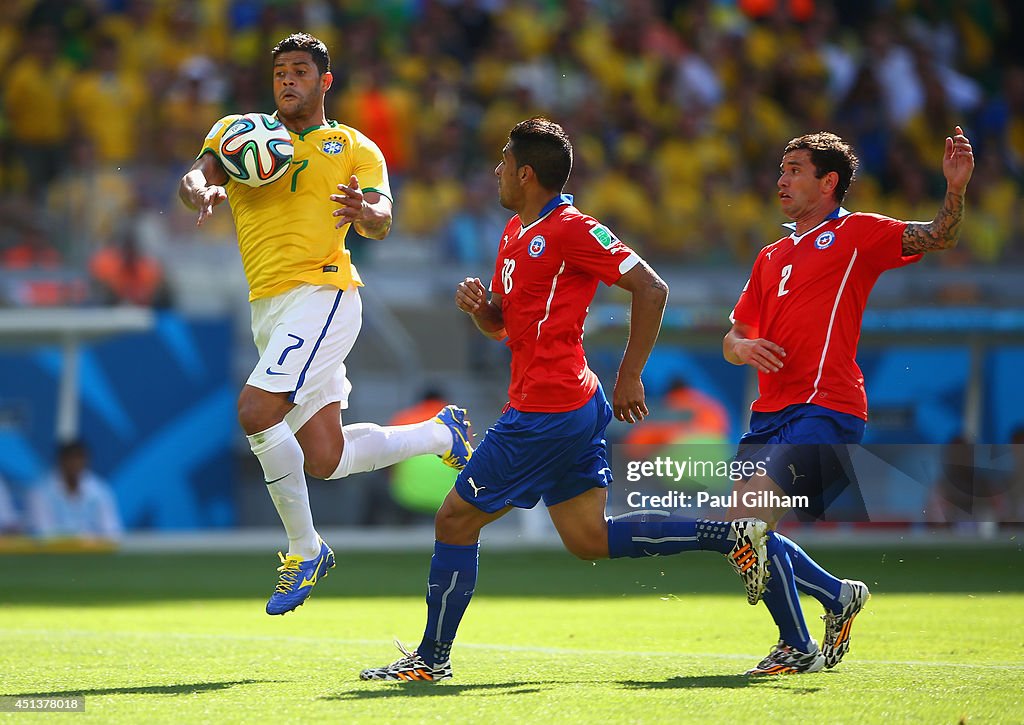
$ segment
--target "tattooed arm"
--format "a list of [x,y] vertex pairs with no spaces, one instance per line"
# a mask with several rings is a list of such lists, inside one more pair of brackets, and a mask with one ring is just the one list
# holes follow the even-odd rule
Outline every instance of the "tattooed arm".
[[945,150],[943,161],[943,171],[947,181],[947,189],[943,205],[931,223],[912,222],[907,225],[902,237],[902,251],[905,256],[931,251],[947,249],[955,246],[959,238],[964,212],[964,199],[966,188],[974,169],[974,158],[972,148],[968,138],[964,135],[961,127],[957,126],[953,137],[946,137]]

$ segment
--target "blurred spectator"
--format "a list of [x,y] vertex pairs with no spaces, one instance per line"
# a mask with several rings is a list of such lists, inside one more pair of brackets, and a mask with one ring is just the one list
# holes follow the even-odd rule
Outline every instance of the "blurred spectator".
[[338,95],[333,115],[347,125],[354,127],[375,141],[388,161],[388,171],[400,179],[407,172],[414,150],[411,146],[414,136],[413,130],[416,104],[414,95],[399,85],[392,82],[388,67],[381,62],[372,62],[361,68],[345,93]]
[[22,37],[21,47],[9,62],[3,85],[4,111],[8,125],[14,158],[24,176],[24,187],[34,194],[41,193],[45,187],[59,172],[64,162],[65,145],[69,134],[68,94],[71,88],[74,69],[71,63],[59,57],[57,28],[45,26]]
[[50,242],[42,227],[36,224],[27,224],[22,227],[21,232],[16,242],[10,246],[0,251],[0,265],[8,270],[57,269],[62,263],[61,254]]
[[[994,201],[979,193],[971,203],[988,205],[954,261],[961,265],[1021,261],[1024,211],[1007,212],[1007,199],[1019,200],[1024,176],[1024,59],[1013,31],[1022,3],[1005,0],[956,4],[941,0],[861,3],[806,0],[508,2],[504,0],[390,0],[375,4],[321,0],[294,3],[241,0],[176,3],[159,0],[25,0],[0,21],[0,52],[10,70],[0,85],[0,190],[30,192],[23,204],[37,215],[39,198],[62,231],[57,244],[67,264],[83,266],[120,220],[144,211],[164,215],[168,239],[193,240],[194,224],[163,191],[165,178],[178,178],[180,160],[194,155],[194,135],[224,113],[269,110],[273,105],[259,76],[271,72],[265,47],[297,26],[325,34],[334,55],[333,117],[366,133],[383,146],[396,179],[396,229],[439,255],[472,247],[448,236],[476,219],[475,178],[491,170],[510,124],[537,112],[553,116],[573,135],[578,156],[572,192],[612,223],[619,236],[681,265],[745,264],[780,217],[762,197],[777,167],[777,143],[798,134],[827,127],[852,140],[862,164],[849,208],[882,208],[879,197],[901,209],[921,203],[920,177],[892,169],[890,163],[934,165],[934,129],[955,122],[970,128],[978,159],[1003,156],[992,168]],[[205,231],[203,244],[224,244],[232,233],[227,215],[223,227]],[[926,175],[923,192],[934,206],[941,194]]]
[[21,225],[16,242],[0,250],[0,271],[9,272],[0,279],[0,300],[19,306],[47,306],[80,304],[87,298],[87,286],[77,272],[64,267],[62,255],[51,243],[44,229],[38,223],[30,222]]
[[75,440],[61,444],[58,449],[56,468],[30,491],[27,509],[28,528],[32,534],[44,538],[68,537],[89,540],[117,541],[122,536],[122,524],[113,493],[107,483],[88,469],[88,451],[83,441]]
[[100,300],[107,305],[126,304],[153,307],[168,307],[171,301],[162,266],[158,260],[144,253],[139,247],[134,230],[125,230],[117,242],[99,250],[90,261],[90,272],[100,291]]
[[0,536],[5,535],[18,533],[21,527],[17,513],[14,507],[13,501],[8,489],[8,486],[3,476],[0,476]]
[[69,262],[83,267],[102,241],[115,235],[116,227],[130,217],[135,194],[132,177],[114,167],[97,163],[95,145],[87,138],[78,137],[72,143],[67,164],[61,174],[50,186],[45,198],[47,214],[62,231],[62,237]]
[[446,229],[441,236],[443,259],[470,265],[483,271],[493,260],[501,234],[508,219],[507,215],[495,202],[497,191],[496,179],[492,175],[478,175],[469,179],[460,199],[459,206],[451,217]]
[[133,68],[124,69],[119,63],[117,44],[112,38],[104,37],[97,42],[92,64],[73,78],[69,99],[71,119],[76,136],[83,136],[93,142],[99,163],[114,165],[131,163],[138,154],[141,139],[145,137],[149,94],[138,71]]
[[731,427],[729,416],[725,406],[717,399],[692,386],[683,378],[675,378],[670,384],[660,405],[652,406],[652,416],[630,427],[624,442],[633,445],[650,445],[663,446],[690,442],[717,443],[727,440]]
[[[196,138],[203,138],[222,114],[219,95],[220,85],[217,75],[205,59],[197,59],[184,65],[160,105],[160,124],[173,158],[186,159],[196,155]],[[237,110],[242,113],[262,110],[254,99],[242,101]]]

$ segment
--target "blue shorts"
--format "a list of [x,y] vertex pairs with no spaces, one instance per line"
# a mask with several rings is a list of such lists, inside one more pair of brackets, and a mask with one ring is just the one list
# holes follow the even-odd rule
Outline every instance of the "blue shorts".
[[486,433],[467,465],[457,478],[455,488],[462,498],[484,512],[492,513],[508,506],[532,509],[542,497],[547,507],[564,502],[592,488],[608,486],[613,477],[607,461],[606,429],[612,418],[612,410],[602,389],[599,385],[597,391],[585,405],[574,411],[555,413],[521,412],[510,407]]
[[864,420],[854,415],[842,413],[813,404],[796,404],[772,413],[752,412],[750,420],[750,430],[740,438],[737,460],[762,462],[772,480],[789,496],[808,495],[810,506],[797,512],[818,519],[842,497],[843,510],[839,518],[846,520],[861,520],[866,517],[863,502],[858,490],[848,448],[862,441],[866,425]]

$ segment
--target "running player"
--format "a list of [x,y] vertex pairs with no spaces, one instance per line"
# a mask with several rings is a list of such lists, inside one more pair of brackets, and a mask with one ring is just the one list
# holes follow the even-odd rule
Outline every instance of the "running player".
[[244,269],[250,289],[253,334],[260,358],[238,399],[239,421],[263,469],[267,487],[289,538],[288,556],[280,554],[279,582],[267,605],[267,614],[283,614],[301,605],[334,562],[334,554],[314,529],[304,474],[331,480],[387,466],[415,455],[433,453],[460,470],[472,454],[464,410],[448,405],[431,419],[410,426],[384,427],[366,423],[342,426],[340,410],[347,408],[350,389],[344,362],[361,328],[360,278],[343,243],[350,225],[368,238],[383,239],[391,229],[392,203],[385,160],[376,144],[359,131],[326,118],[323,99],[333,82],[328,51],[323,42],[307,34],[292,34],[273,47],[273,87],[278,117],[289,130],[294,144],[293,171],[270,185],[253,188],[230,181],[215,153],[224,132],[238,116],[224,117],[212,127],[192,168],[181,180],[179,194],[185,205],[197,211],[200,226],[229,195]]
[[[857,170],[858,161],[849,145],[832,133],[820,132],[793,139],[784,150],[777,187],[782,212],[793,221],[791,234],[762,249],[731,317],[732,327],[724,338],[723,353],[729,362],[758,369],[760,397],[753,403],[749,432],[742,437],[740,457],[756,456],[767,463],[767,475],[753,477],[738,487],[743,491],[809,496],[818,515],[830,499],[829,482],[845,477],[844,446],[861,442],[867,418],[864,379],[855,359],[864,308],[880,273],[918,261],[925,252],[948,249],[957,244],[963,217],[965,192],[974,167],[972,147],[959,125],[946,141],[942,167],[948,185],[943,205],[932,222],[905,222],[874,214],[849,212],[840,206]],[[780,631],[780,641],[749,674],[757,675],[815,671],[837,665],[849,649],[851,624],[870,596],[867,586],[860,581],[840,580],[822,569],[795,543],[772,530],[767,543],[769,581],[763,599]],[[825,607],[825,634],[820,650],[809,633],[800,608],[798,591],[814,596]],[[763,519],[773,528],[788,509],[738,506],[729,515]]]
[[[641,373],[658,336],[669,289],[653,269],[606,227],[573,206],[573,197],[562,193],[572,162],[572,145],[562,128],[548,119],[534,118],[515,125],[496,169],[500,204],[515,213],[505,227],[488,291],[478,278],[468,278],[458,285],[455,301],[485,336],[506,340],[511,352],[511,378],[505,412],[489,430],[437,513],[435,546],[428,579],[426,627],[418,648],[411,652],[398,643],[403,656],[390,665],[361,671],[364,680],[439,681],[453,676],[449,655],[458,627],[476,586],[480,529],[514,508],[532,508],[542,498],[567,550],[585,560],[672,554],[698,548],[729,554],[757,595],[763,586],[765,524],[759,521],[711,522],[675,522],[645,513],[605,520],[606,489],[610,480],[604,432],[612,417],[631,424],[648,415]],[[584,320],[600,281],[626,289],[632,296],[629,334],[610,405],[598,380],[588,366],[582,343]]]

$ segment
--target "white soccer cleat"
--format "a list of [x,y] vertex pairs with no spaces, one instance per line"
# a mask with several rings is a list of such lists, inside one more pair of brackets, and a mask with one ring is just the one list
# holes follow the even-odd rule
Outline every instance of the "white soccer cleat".
[[745,518],[731,522],[731,536],[735,541],[732,549],[726,556],[734,569],[743,581],[746,589],[748,603],[755,606],[763,594],[768,576],[766,543],[768,531],[767,524],[759,519]]
[[827,613],[821,617],[825,623],[825,632],[822,647],[826,668],[833,668],[840,662],[850,648],[850,636],[853,620],[864,607],[870,598],[870,593],[868,588],[863,582],[851,580],[843,580],[843,587],[852,587],[852,598],[840,614]]
[[756,667],[746,671],[745,675],[770,675],[812,673],[819,671],[825,666],[825,659],[815,642],[811,641],[813,648],[811,652],[802,652],[780,640]]
[[434,682],[453,678],[453,673],[450,660],[430,666],[418,654],[415,650],[409,651],[397,638],[394,643],[402,653],[402,657],[389,665],[378,668],[363,669],[360,673],[360,680],[395,681],[407,681]]

